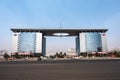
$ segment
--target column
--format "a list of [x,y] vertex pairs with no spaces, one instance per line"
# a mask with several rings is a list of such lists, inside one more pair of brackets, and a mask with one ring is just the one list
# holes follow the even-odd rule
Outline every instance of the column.
[[17,52],[18,50],[18,41],[19,33],[15,33],[17,32],[13,33],[12,34],[12,49],[13,47],[12,52]]
[[36,34],[36,44],[35,49],[36,47],[35,52],[36,53],[42,53],[42,33],[38,32]]
[[80,52],[80,45],[79,36],[77,36],[76,39],[76,52],[79,56]]
[[46,39],[43,35],[42,40],[42,55],[45,56],[46,54]]
[[103,52],[107,52],[107,45],[106,34],[105,33],[101,33],[101,35],[102,47]]
[[85,37],[86,33],[82,32],[83,33],[79,33],[79,37],[80,45],[80,52],[82,53],[86,52],[86,35]]

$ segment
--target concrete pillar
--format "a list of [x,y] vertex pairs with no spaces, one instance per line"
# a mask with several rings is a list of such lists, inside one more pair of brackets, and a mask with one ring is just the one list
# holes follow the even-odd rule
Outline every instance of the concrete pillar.
[[77,36],[76,39],[76,52],[79,56],[80,52],[80,43],[79,36]]
[[38,32],[36,34],[36,42],[35,49],[35,53],[42,53],[42,39],[43,41],[42,37],[42,33]]
[[106,34],[105,33],[101,33],[101,35],[102,47],[103,52],[107,52],[107,45]]
[[42,40],[42,55],[44,55],[45,57],[46,53],[46,39],[43,35]]
[[80,45],[80,52],[82,53],[86,52],[86,33],[79,33],[79,37]]
[[19,33],[15,32],[16,33],[12,33],[12,49],[13,47],[12,52],[17,52],[18,50],[18,41]]

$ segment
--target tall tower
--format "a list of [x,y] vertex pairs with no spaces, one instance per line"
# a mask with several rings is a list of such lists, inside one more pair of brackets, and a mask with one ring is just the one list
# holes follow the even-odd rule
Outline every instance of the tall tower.
[[13,36],[12,40],[13,38],[12,42],[13,40],[13,51],[11,52],[32,52],[32,53],[45,55],[46,47],[45,49],[46,45],[45,47],[46,43],[45,37],[42,36],[44,35],[40,32],[34,32],[30,31],[32,32],[22,31],[23,32],[20,31],[18,32],[13,32],[12,36]]
[[76,42],[76,52],[79,53],[94,52],[107,52],[107,45],[106,36],[105,32],[98,32],[92,31],[94,32],[91,31],[89,32],[80,32],[78,37],[77,35]]

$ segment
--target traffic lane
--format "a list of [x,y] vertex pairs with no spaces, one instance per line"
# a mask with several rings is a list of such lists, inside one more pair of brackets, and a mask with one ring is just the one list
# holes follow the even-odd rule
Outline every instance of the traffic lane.
[[85,61],[80,63],[74,64],[75,63],[69,64],[71,63],[67,64],[55,64],[57,63],[53,64],[17,64],[19,63],[15,64],[0,64],[0,80],[78,80],[82,79],[87,80],[120,80],[120,75],[119,77],[120,71],[120,63],[117,61],[116,61],[106,62],[108,61],[86,62]]

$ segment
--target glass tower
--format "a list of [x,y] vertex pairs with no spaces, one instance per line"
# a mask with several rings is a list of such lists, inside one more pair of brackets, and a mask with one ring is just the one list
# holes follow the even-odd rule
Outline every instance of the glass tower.
[[77,38],[76,44],[77,42],[76,46],[76,50],[80,52],[76,52],[79,53],[92,52],[98,52],[105,51],[106,53],[107,49],[106,42],[106,37],[102,35],[106,33],[96,32],[82,32],[80,33],[79,34],[79,39],[77,36],[76,40]]
[[35,50],[35,46],[36,36],[34,32],[29,33],[25,32],[21,32],[18,36],[19,36],[18,39],[18,52],[33,52],[34,54]]
[[101,36],[100,33],[96,32],[92,32],[94,33],[91,32],[90,33],[86,33],[85,37],[86,39],[86,51],[89,52],[97,52],[102,50]]

